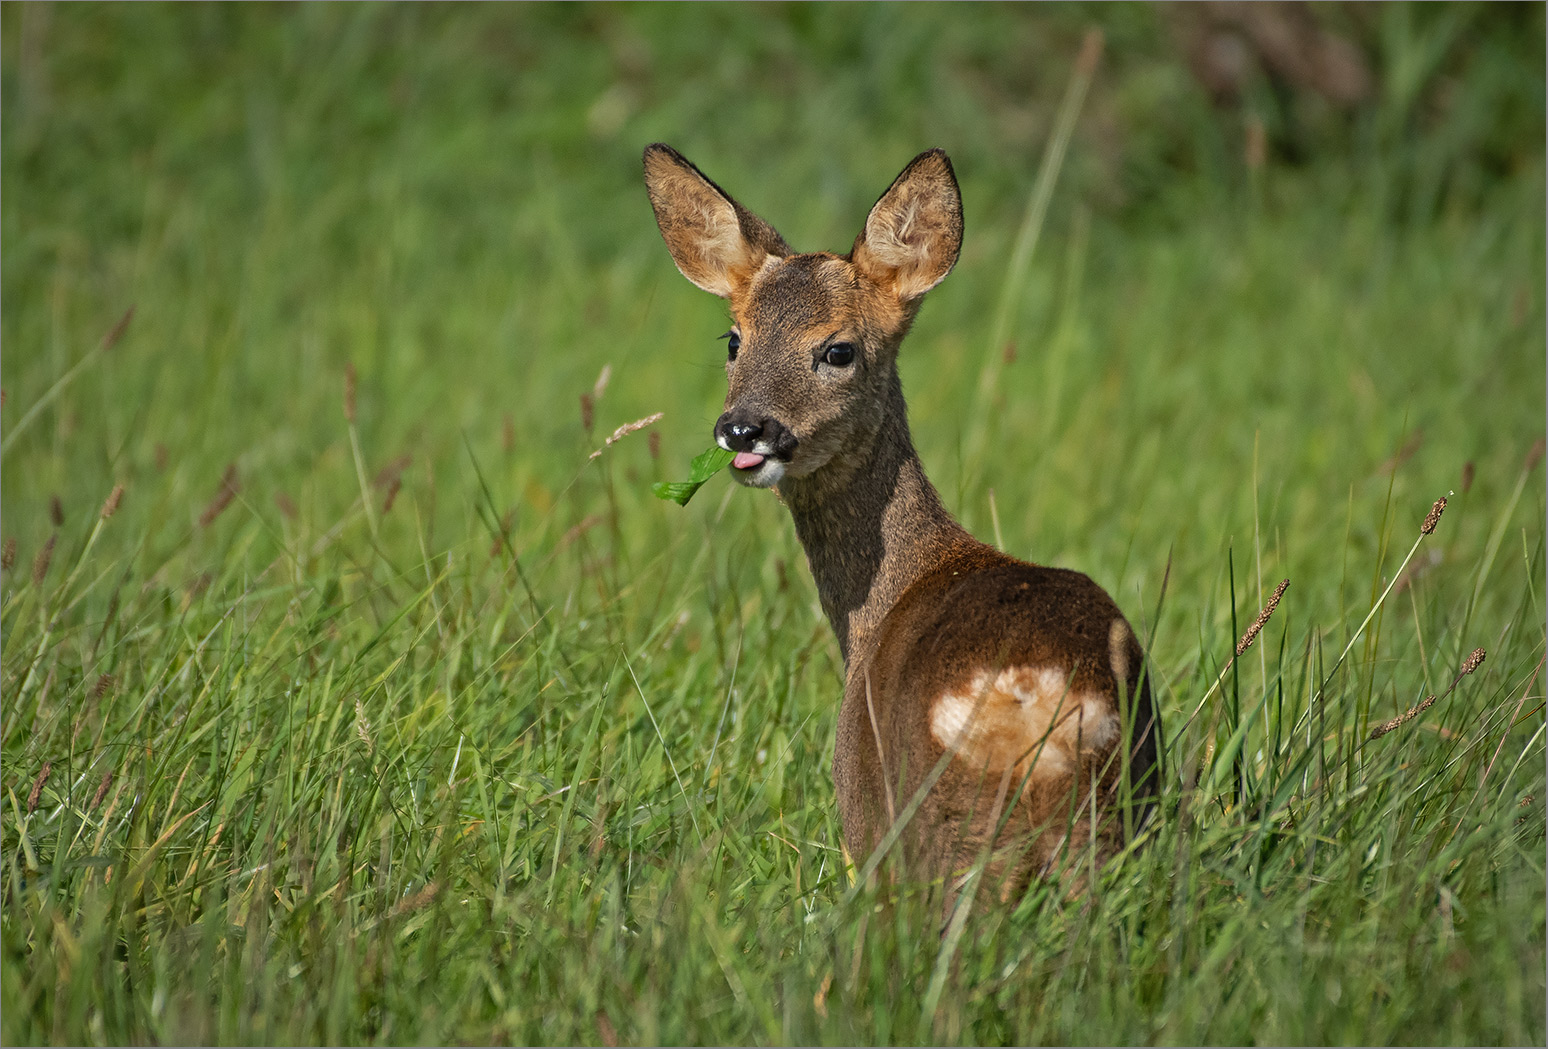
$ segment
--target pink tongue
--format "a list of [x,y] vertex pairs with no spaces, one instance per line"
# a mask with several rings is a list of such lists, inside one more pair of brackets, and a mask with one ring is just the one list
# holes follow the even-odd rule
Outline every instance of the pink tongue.
[[756,453],[743,451],[736,453],[732,461],[733,467],[744,470],[755,468],[763,463],[765,456]]

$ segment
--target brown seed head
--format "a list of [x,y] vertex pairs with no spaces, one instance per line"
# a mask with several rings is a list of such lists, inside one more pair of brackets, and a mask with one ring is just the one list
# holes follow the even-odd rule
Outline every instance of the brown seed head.
[[56,494],[51,496],[50,501],[50,517],[51,521],[55,527],[62,527],[64,523],[64,514],[60,497]]
[[1484,648],[1480,647],[1475,649],[1463,663],[1460,669],[1460,674],[1470,674],[1476,670],[1484,661],[1486,657],[1486,652]]
[[1465,462],[1462,471],[1460,484],[1462,492],[1465,496],[1469,491],[1475,478],[1475,463],[1470,460]]
[[344,389],[344,412],[347,423],[354,426],[356,420],[356,385],[357,381],[356,370],[351,360],[345,364]]
[[231,503],[240,489],[240,483],[234,463],[228,465],[223,476],[219,490],[202,512],[199,521],[200,527],[208,527]]
[[42,789],[51,771],[51,761],[45,761],[39,774],[33,784],[27,799],[26,811],[29,815],[35,810],[39,802]]
[[99,699],[105,695],[112,687],[114,683],[114,678],[112,674],[104,673],[98,678],[93,687],[92,692],[93,698]]
[[99,806],[106,794],[112,779],[112,773],[110,769],[104,773],[102,778],[89,806],[89,810],[93,811]]
[[1374,728],[1368,736],[1368,741],[1373,741],[1391,732],[1420,715],[1437,701],[1436,695],[1430,695],[1419,704],[1400,715],[1382,723]]
[[390,462],[379,470],[373,479],[373,484],[378,487],[390,487],[412,463],[412,456],[406,453]]
[[1265,127],[1261,119],[1256,116],[1248,118],[1245,130],[1244,153],[1244,162],[1249,170],[1259,170],[1266,164],[1267,144]]
[[650,455],[653,460],[658,460],[660,456],[660,450],[661,440],[659,431],[653,430],[648,436],[648,446]]
[[276,506],[285,518],[293,521],[296,517],[298,512],[295,502],[283,491],[277,491],[273,497]]
[[1429,535],[1433,533],[1447,504],[1447,497],[1443,496],[1435,502],[1422,524],[1421,529],[1421,535]]
[[0,569],[9,570],[14,566],[17,546],[16,540],[13,536],[7,538],[4,543],[3,552],[0,552]]
[[34,585],[41,585],[48,571],[51,561],[52,554],[57,538],[57,533],[50,535],[43,546],[35,557],[32,569],[32,578]]
[[1083,78],[1090,78],[1094,73],[1104,48],[1104,34],[1100,28],[1090,28],[1085,35],[1076,62],[1076,74]]
[[135,306],[131,305],[104,337],[102,345],[104,351],[111,349],[121,338],[125,332],[135,312]]
[[1276,588],[1269,600],[1254,622],[1239,641],[1236,647],[1235,654],[1239,657],[1249,648],[1275,611],[1289,583],[1289,579],[1284,579]]
[[1548,438],[1539,437],[1532,445],[1525,461],[1523,469],[1528,472],[1534,469],[1543,457],[1546,445],[1548,445]]
[[101,518],[106,519],[114,515],[120,506],[124,492],[124,487],[123,483],[117,483],[104,504],[101,511]]
[[579,398],[581,419],[583,428],[588,435],[592,432],[594,420],[594,401],[592,395],[588,393],[582,393]]

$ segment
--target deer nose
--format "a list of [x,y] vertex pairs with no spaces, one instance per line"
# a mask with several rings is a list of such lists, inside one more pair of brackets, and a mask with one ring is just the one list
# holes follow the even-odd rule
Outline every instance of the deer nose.
[[720,417],[715,428],[717,439],[730,447],[734,451],[750,451],[757,440],[762,436],[764,428],[761,423],[751,422],[744,418],[736,418],[728,411]]

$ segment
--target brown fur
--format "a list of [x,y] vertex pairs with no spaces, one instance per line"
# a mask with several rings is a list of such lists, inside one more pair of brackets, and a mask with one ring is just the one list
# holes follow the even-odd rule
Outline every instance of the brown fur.
[[[1078,848],[1101,863],[1122,845],[1122,822],[1111,809],[1127,762],[1136,797],[1153,793],[1157,760],[1155,714],[1135,635],[1107,594],[1083,574],[1022,563],[974,539],[944,510],[911,442],[895,357],[924,293],[948,275],[963,237],[960,196],[948,158],[938,149],[917,156],[877,201],[849,255],[793,253],[774,229],[742,208],[678,153],[659,143],[645,150],[646,182],[663,236],[678,268],[695,284],[729,299],[741,347],[727,367],[729,390],[716,439],[739,450],[768,452],[768,462],[738,479],[775,488],[791,515],[846,663],[846,687],[838,718],[834,775],[846,846],[863,863],[948,751],[952,754],[900,837],[909,872],[948,884],[987,855],[986,877],[1002,898],[1013,898]],[[729,445],[727,420],[745,421],[765,443]],[[853,364],[834,367],[823,354],[838,341],[855,346]]]

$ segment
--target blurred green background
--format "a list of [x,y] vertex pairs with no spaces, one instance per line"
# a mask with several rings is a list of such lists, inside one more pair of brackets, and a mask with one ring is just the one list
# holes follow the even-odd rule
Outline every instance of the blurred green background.
[[[3,347],[5,1041],[529,1041],[1540,1041],[1543,1036],[1543,788],[1544,4],[61,5],[0,3],[0,343]],[[1176,738],[1172,766],[1224,791],[1122,874],[1131,891],[1081,913],[1044,894],[963,948],[961,973],[899,921],[866,923],[836,869],[829,757],[842,668],[786,517],[771,497],[714,481],[685,511],[650,497],[649,482],[682,478],[721,409],[724,309],[671,267],[641,185],[640,150],[668,141],[801,250],[847,249],[874,198],[919,150],[945,147],[962,186],[968,232],[956,272],[932,294],[900,358],[917,447],[950,509],[1014,555],[1089,572],[1142,627],[1167,722],[1178,729],[1278,578],[1294,582],[1233,705]],[[1466,652],[1484,645],[1486,667],[1374,763],[1357,745],[1372,725],[1445,688]],[[1031,203],[1078,52],[1103,47],[1041,221]],[[1207,764],[1260,700],[1243,746],[1253,790],[1232,796]],[[1347,643],[1320,743],[1299,716]],[[1401,559],[1432,500],[1453,492],[1443,526],[1411,563]],[[662,421],[588,459],[615,427],[660,410]],[[927,1016],[914,1003],[949,969],[952,989]],[[1038,234],[1028,266],[1009,265],[1022,228]]]

